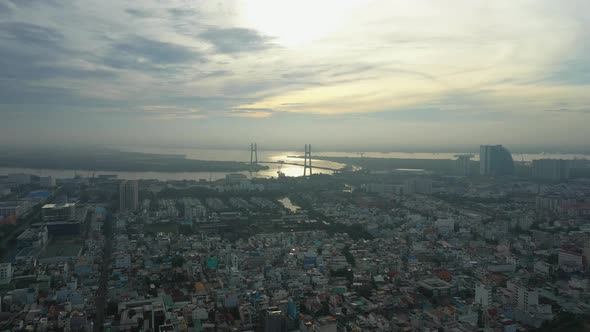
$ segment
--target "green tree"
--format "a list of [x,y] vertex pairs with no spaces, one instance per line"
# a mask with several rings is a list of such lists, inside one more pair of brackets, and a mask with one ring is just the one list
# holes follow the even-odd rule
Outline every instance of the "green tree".
[[181,255],[177,255],[172,259],[171,263],[173,267],[181,267],[184,265],[185,261],[184,257],[180,256]]
[[354,267],[356,264],[355,259],[351,252],[350,251],[348,246],[343,249],[343,254],[345,257],[347,261],[350,265]]

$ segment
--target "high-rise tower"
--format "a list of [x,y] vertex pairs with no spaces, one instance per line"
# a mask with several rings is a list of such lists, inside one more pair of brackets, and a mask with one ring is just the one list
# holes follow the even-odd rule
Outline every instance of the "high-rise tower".
[[255,166],[258,166],[257,148],[257,144],[255,143],[251,143],[251,148],[250,163],[252,168],[255,168]]
[[514,164],[511,153],[501,145],[480,145],[480,174],[483,175],[493,176],[510,175],[514,175]]
[[120,184],[119,188],[120,204],[120,211],[135,211],[139,208],[138,195],[138,182],[134,180],[123,180]]
[[311,144],[305,144],[305,148],[304,165],[304,176],[307,176],[307,171],[309,168],[309,176],[313,175],[312,174],[312,170],[311,151]]

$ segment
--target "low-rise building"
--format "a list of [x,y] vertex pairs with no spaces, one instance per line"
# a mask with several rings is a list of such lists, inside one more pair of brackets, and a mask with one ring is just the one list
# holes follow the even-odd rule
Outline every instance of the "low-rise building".
[[[12,280],[13,274],[13,268],[11,263],[0,263],[0,285],[4,284],[8,284]],[[1,302],[0,305],[1,307]]]
[[0,202],[0,217],[16,216],[17,218],[28,212],[31,208],[30,202],[24,201],[8,201],[6,202]]

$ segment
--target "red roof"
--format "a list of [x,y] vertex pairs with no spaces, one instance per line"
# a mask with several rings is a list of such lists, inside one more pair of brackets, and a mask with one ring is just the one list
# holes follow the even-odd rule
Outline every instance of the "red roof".
[[0,222],[0,225],[15,224],[17,221],[17,217],[13,215],[12,216],[8,216],[3,218]]

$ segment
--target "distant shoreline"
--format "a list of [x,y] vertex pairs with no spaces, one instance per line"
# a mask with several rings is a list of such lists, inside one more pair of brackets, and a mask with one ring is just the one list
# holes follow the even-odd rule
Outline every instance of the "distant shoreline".
[[0,167],[57,170],[76,170],[114,172],[168,172],[172,173],[191,172],[234,172],[264,170],[268,169],[268,166],[257,165],[253,168],[249,163],[233,161],[219,161],[187,159],[180,155],[170,155],[115,151],[111,150],[102,150],[86,151],[78,149],[74,150],[34,150],[3,151],[0,155]]
[[[465,154],[479,154],[479,145],[472,146],[460,145],[451,147],[421,146],[377,147],[352,147],[324,146],[318,143],[314,145],[314,151],[318,153],[327,152],[355,153],[359,152],[368,153],[381,153],[385,154],[396,153],[426,153],[437,154],[456,153],[460,151]],[[575,146],[542,146],[511,144],[505,144],[501,142],[492,142],[491,144],[503,144],[514,154],[578,154],[590,156],[590,149],[585,145]],[[155,145],[132,144],[123,146],[123,151],[134,151],[134,148],[144,149],[147,148],[154,148],[160,150],[193,149],[216,150],[234,151],[248,149],[242,145],[206,145],[198,146],[173,144],[169,145]],[[259,142],[259,151],[294,151],[303,150],[303,145],[299,146],[290,146],[292,145],[278,146],[274,145],[268,146]]]

